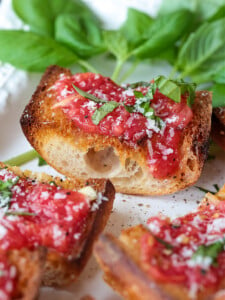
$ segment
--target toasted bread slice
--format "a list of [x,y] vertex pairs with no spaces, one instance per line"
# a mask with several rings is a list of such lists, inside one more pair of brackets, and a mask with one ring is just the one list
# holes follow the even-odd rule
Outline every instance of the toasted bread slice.
[[[162,272],[162,277],[159,277],[159,273],[155,270],[155,264],[162,263],[165,267],[166,259],[161,262],[160,258],[151,261],[153,268],[149,269],[149,260],[143,260],[143,250],[142,246],[143,237],[147,235],[153,240],[158,236],[141,224],[123,231],[118,239],[110,234],[101,235],[95,246],[94,250],[96,258],[100,265],[104,273],[104,279],[108,284],[126,299],[135,300],[142,300],[153,299],[161,300],[165,299],[170,300],[200,300],[223,299],[225,285],[224,274],[221,274],[218,284],[212,285],[201,286],[201,282],[197,289],[195,283],[189,289],[185,283],[173,281],[175,277],[171,271],[166,275]],[[200,205],[199,211],[210,209],[225,200],[225,185],[216,196],[208,193]],[[167,243],[163,240],[158,238],[158,243],[164,246],[163,255],[171,255],[171,251],[176,251]],[[214,222],[218,217],[218,224],[221,217],[218,210],[211,221]],[[202,270],[202,277],[207,276],[206,265]],[[189,274],[191,278],[195,278],[195,272]],[[185,247],[185,255],[190,255]],[[167,233],[168,239],[171,238],[170,233]],[[221,263],[217,268],[222,268]],[[183,240],[183,243],[187,243],[187,240]],[[174,225],[174,229],[177,230],[175,227],[179,225]],[[220,249],[220,253],[225,250]],[[220,237],[223,238],[223,232]],[[170,242],[173,244],[175,240]],[[209,228],[212,228],[211,223]],[[186,234],[189,234],[187,230]],[[177,261],[180,261],[178,257]]]
[[[101,179],[79,180],[81,179],[64,180],[47,175],[43,173],[37,173],[26,170],[24,171],[17,167],[8,167],[7,169],[22,179],[34,180],[36,182],[47,183],[52,182],[56,185],[68,191],[76,191],[78,190],[88,198],[86,199],[92,198],[90,201],[90,209],[85,220],[85,225],[80,234],[79,243],[74,243],[73,248],[68,255],[60,252],[55,249],[49,247],[44,244],[39,246],[46,246],[48,251],[47,254],[44,267],[44,271],[42,275],[42,284],[47,285],[62,286],[76,280],[83,269],[92,252],[93,243],[104,228],[112,210],[115,192],[113,186],[108,180]],[[95,191],[95,197],[102,196],[98,199],[93,199],[93,195],[89,195],[90,189]],[[0,168],[5,168],[4,164],[0,164]],[[74,204],[76,203],[76,199],[74,199]],[[64,218],[63,213],[61,218]],[[50,234],[49,238],[52,238]]]
[[225,150],[225,107],[221,107],[219,108],[215,108],[213,109],[212,126],[211,134],[212,138],[221,148]]
[[38,248],[35,250],[29,250],[25,248],[22,249],[9,251],[7,255],[8,259],[11,266],[15,267],[16,276],[17,278],[17,282],[15,288],[13,292],[13,299],[31,300],[36,299],[42,279],[43,270],[45,261],[46,252],[44,248]]
[[91,177],[96,178],[109,177],[118,192],[134,194],[158,195],[172,193],[191,185],[199,178],[205,160],[207,155],[208,141],[211,123],[211,93],[206,91],[197,92],[195,102],[192,108],[194,115],[192,120],[183,132],[180,148],[181,158],[178,171],[172,176],[162,179],[156,179],[150,172],[147,162],[148,151],[147,147],[147,143],[141,144],[134,148],[122,142],[116,137],[92,133],[87,133],[80,129],[65,115],[60,107],[53,110],[52,108],[55,103],[54,97],[54,92],[51,88],[61,75],[71,76],[70,70],[54,66],[47,69],[29,104],[27,105],[21,118],[21,125],[24,133],[30,143],[48,163],[61,173],[69,177],[74,177],[86,178]]

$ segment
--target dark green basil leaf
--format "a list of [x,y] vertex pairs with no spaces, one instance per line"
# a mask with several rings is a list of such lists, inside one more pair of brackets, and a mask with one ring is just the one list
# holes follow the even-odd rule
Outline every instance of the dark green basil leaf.
[[225,17],[225,5],[222,6],[218,8],[218,9],[213,16],[212,16],[207,20],[210,22],[221,19]]
[[54,36],[54,22],[56,17],[61,14],[66,13],[75,13],[79,15],[83,13],[90,14],[88,15],[93,15],[90,10],[82,1],[78,0],[75,1],[71,0],[47,0],[43,1],[37,0],[12,0],[13,8],[16,13],[24,22],[30,26],[32,31],[46,35]]
[[191,75],[195,82],[198,78],[204,80],[203,78],[210,78],[215,72],[224,63],[225,55],[225,36],[224,32],[225,24],[225,18],[211,23],[206,23],[201,26],[195,33],[191,34],[187,40],[181,48],[178,56],[178,60],[177,64],[180,69],[183,70],[183,76]]
[[217,83],[224,83],[225,85],[225,65],[220,69],[219,70],[213,77],[213,80]]
[[122,61],[126,60],[129,54],[129,48],[128,43],[126,39],[122,33],[118,31],[108,30],[110,31],[104,31],[103,34],[105,43],[109,52],[113,54],[118,60]]
[[211,90],[213,94],[213,100],[212,104],[214,108],[217,107],[225,107],[225,84],[214,84],[211,89]]
[[95,125],[98,125],[101,120],[107,115],[120,105],[120,103],[113,101],[109,101],[104,104],[99,108],[96,110],[92,116],[92,120]]
[[127,18],[125,22],[120,29],[120,30],[129,42],[131,44],[134,46],[138,44],[146,38],[146,29],[147,29],[152,25],[153,21],[153,19],[148,15],[143,12],[137,10],[133,8],[129,8],[128,11]]
[[77,16],[76,14],[64,14],[59,16],[56,20],[55,27],[56,33],[55,31],[55,36],[56,40],[62,42],[74,51],[79,57],[84,58],[88,58],[92,56],[100,53],[104,51],[101,32],[99,24],[95,18],[91,18],[90,16],[82,15]]
[[158,17],[154,22],[146,34],[148,37],[144,43],[143,43],[132,52],[135,56],[142,58],[149,58],[158,56],[160,52],[162,52],[174,45],[174,44],[186,31],[190,25],[190,20],[193,16],[191,12],[187,10],[183,10],[166,15]]
[[26,32],[18,30],[0,30],[0,60],[11,64],[18,68],[30,71],[43,71],[50,65],[55,64],[59,65],[63,67],[69,66],[77,61],[76,55],[71,51],[62,45],[58,43],[50,38],[44,37],[31,32]]
[[181,90],[179,86],[171,80],[168,79],[163,76],[160,76],[154,80],[160,92],[164,95],[176,102],[180,102],[181,98]]
[[217,266],[217,259],[219,254],[224,251],[224,247],[225,243],[223,239],[223,241],[218,241],[210,245],[200,245],[194,254],[193,253],[192,260],[196,260],[199,256],[204,258],[207,257],[211,258],[212,260],[212,265]]
[[108,101],[98,98],[95,96],[84,91],[80,89],[74,85],[73,84],[73,88],[82,96],[97,103],[105,103]]

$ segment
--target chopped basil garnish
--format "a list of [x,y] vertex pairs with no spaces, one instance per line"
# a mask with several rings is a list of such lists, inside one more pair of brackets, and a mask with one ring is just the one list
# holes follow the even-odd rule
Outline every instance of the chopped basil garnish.
[[[145,81],[138,82],[128,85],[128,87],[134,89],[140,87],[148,87],[148,90],[145,96],[141,91],[134,90],[134,95],[136,99],[136,103],[133,105],[127,105],[123,104],[125,108],[129,113],[138,112],[144,115],[145,117],[155,121],[156,126],[161,129],[163,122],[159,117],[155,115],[154,110],[150,105],[150,102],[153,98],[157,88],[158,88],[160,92],[169,98],[176,102],[180,102],[182,93],[188,92],[189,96],[187,101],[190,106],[193,103],[195,94],[195,84],[188,84],[181,81],[177,81],[168,79],[163,76],[159,76],[155,78],[153,83],[143,82]],[[73,85],[73,88],[82,96],[88,99],[97,103],[104,103],[101,107],[96,110],[92,116],[92,120],[95,125],[98,125],[103,118],[109,113],[122,104],[114,101],[106,101],[84,91]]]
[[180,102],[181,98],[181,89],[178,84],[177,84],[171,80],[168,79],[163,76],[160,76],[155,79],[154,80],[160,92],[164,95],[176,102]]
[[211,264],[214,266],[217,266],[217,258],[220,253],[224,251],[225,241],[225,239],[221,240],[223,241],[217,241],[214,243],[210,245],[200,245],[194,254],[193,254],[191,259],[193,260],[197,260],[197,256],[198,258],[199,256],[204,258],[207,257],[211,258],[212,262]]
[[101,106],[101,107],[96,110],[92,116],[92,120],[95,125],[98,125],[101,120],[107,115],[120,105],[120,103],[113,101],[109,101]]
[[8,211],[4,214],[7,216],[11,216],[9,215],[16,216],[36,216],[36,214],[34,213],[32,213],[24,211]]
[[153,235],[156,240],[163,245],[168,249],[173,249],[174,247],[174,246],[160,238],[154,235]]
[[16,179],[10,179],[6,181],[4,181],[0,180],[0,208],[6,207],[8,208],[9,206],[12,194],[11,189],[18,181],[19,179],[19,177],[14,178]]
[[215,184],[213,185],[216,191],[211,191],[207,189],[197,186],[194,186],[197,188],[201,191],[205,193],[207,193],[216,194],[219,190],[219,188],[217,184]]
[[105,103],[108,101],[98,98],[95,96],[84,91],[77,87],[73,84],[72,83],[73,88],[77,91],[77,93],[84,97],[97,103]]

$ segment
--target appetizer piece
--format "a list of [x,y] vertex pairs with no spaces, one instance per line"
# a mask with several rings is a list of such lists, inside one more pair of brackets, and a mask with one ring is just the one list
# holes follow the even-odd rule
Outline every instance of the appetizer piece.
[[109,181],[103,180],[89,180],[85,181],[76,179],[63,181],[58,178],[54,178],[45,174],[32,173],[29,171],[22,172],[19,168],[14,167],[10,167],[0,164],[0,197],[1,201],[0,206],[0,212],[3,216],[0,220],[0,250],[5,256],[13,250],[27,249],[31,250],[43,247],[47,250],[47,254],[44,264],[44,269],[41,277],[43,285],[53,285],[61,286],[75,280],[83,269],[88,259],[92,252],[92,246],[99,233],[103,230],[111,212],[115,193],[112,185]]
[[155,195],[173,193],[194,183],[200,175],[207,153],[208,140],[211,122],[211,93],[204,91],[195,93],[193,85],[168,80],[162,76],[151,82],[141,82],[123,87],[119,86],[110,79],[97,74],[87,73],[72,75],[70,71],[56,66],[48,68],[30,102],[25,109],[21,119],[22,129],[29,142],[49,164],[63,174],[69,177],[77,176],[83,178],[91,177],[96,178],[110,178],[115,186],[117,191],[132,194],[150,194]]
[[225,293],[220,290],[225,288],[225,198],[225,186],[215,195],[207,193],[197,210],[184,216],[172,220],[161,215],[149,219],[146,228],[142,225],[136,226],[123,231],[118,239],[109,234],[101,235],[95,246],[95,255],[100,265],[104,272],[104,277],[107,282],[126,299],[132,299],[145,300],[149,299],[160,300],[164,299],[177,300],[193,300],[224,299],[219,297]]
[[212,134],[212,139],[223,149],[225,150],[225,107],[219,107],[213,109],[212,127],[211,136]]

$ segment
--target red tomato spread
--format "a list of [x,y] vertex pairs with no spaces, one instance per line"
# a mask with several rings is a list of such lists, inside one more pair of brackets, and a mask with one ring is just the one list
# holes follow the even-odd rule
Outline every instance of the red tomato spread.
[[[216,289],[224,277],[225,271],[225,252],[224,248],[225,226],[225,202],[221,201],[217,204],[212,204],[204,205],[195,212],[182,217],[177,218],[171,221],[161,216],[153,217],[148,220],[148,227],[151,233],[144,235],[141,240],[141,259],[146,262],[149,268],[149,274],[159,282],[166,283],[182,284],[188,288],[190,294],[190,298],[195,298],[199,291],[203,288]],[[204,254],[197,249],[211,246],[214,249]],[[222,242],[222,250],[217,253],[213,244]]]
[[79,245],[85,229],[86,222],[89,212],[93,209],[92,205],[84,195],[78,192],[61,188],[53,183],[40,183],[34,180],[19,178],[11,171],[7,169],[0,169],[0,182],[6,182],[10,181],[14,183],[10,190],[10,194],[7,198],[0,190],[0,212],[1,216],[0,221],[0,299],[9,299],[15,283],[16,271],[13,266],[8,265],[5,255],[8,250],[17,249],[24,247],[32,249],[38,246],[45,246],[58,252],[70,259],[73,250]]
[[157,90],[151,103],[151,107],[154,109],[156,117],[160,117],[163,122],[162,128],[157,127],[154,121],[137,112],[128,112],[123,105],[119,106],[105,116],[97,126],[92,122],[92,116],[96,109],[103,105],[100,103],[96,103],[78,94],[74,89],[72,84],[84,91],[106,101],[115,101],[127,105],[134,105],[137,101],[133,91],[141,91],[144,95],[148,92],[148,87],[139,87],[134,89],[128,86],[124,87],[119,86],[108,77],[104,77],[98,74],[88,73],[83,73],[70,76],[61,74],[59,79],[51,89],[49,96],[54,90],[56,93],[56,98],[57,102],[61,102],[63,112],[80,128],[86,132],[118,137],[120,140],[133,147],[137,147],[142,141],[147,141],[148,155],[148,165],[153,176],[157,178],[164,178],[172,175],[178,170],[180,159],[180,155],[179,151],[182,132],[192,118],[192,112],[187,104],[186,97],[182,96],[179,104],[163,95]]

